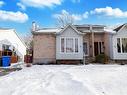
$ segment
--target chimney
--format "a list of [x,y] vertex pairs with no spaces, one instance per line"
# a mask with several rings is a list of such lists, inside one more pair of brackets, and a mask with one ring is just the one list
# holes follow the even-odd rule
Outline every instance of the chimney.
[[37,30],[37,26],[35,22],[33,20],[32,25],[32,32],[35,32]]

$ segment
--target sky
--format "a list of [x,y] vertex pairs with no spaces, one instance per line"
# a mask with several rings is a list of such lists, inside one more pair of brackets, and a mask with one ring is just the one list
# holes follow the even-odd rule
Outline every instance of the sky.
[[41,27],[56,27],[56,25],[57,17],[62,15],[63,14],[67,14],[71,16],[75,20],[75,24],[101,24],[109,26],[112,26],[120,24],[127,23],[127,0],[0,0],[0,28],[13,28],[21,35],[25,35],[30,32],[31,26],[33,21],[34,21]]

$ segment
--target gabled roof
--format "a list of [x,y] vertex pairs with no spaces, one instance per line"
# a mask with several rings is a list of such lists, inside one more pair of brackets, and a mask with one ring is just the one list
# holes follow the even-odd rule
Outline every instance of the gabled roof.
[[126,23],[122,25],[121,25],[114,29],[114,31],[118,32],[118,31],[126,25],[127,25],[127,23]]
[[[0,28],[0,32],[3,34],[5,34],[7,32],[14,32],[14,33],[24,46],[27,48],[27,47],[23,40],[18,34],[15,29],[9,28]],[[2,39],[1,37],[0,41]],[[8,35],[7,34],[7,36],[8,36]],[[12,39],[11,38],[11,40],[12,40]],[[16,41],[15,40],[15,42],[16,42]]]
[[67,26],[58,33],[56,34],[61,34],[63,32],[69,27],[70,27],[78,34],[85,34],[81,32],[76,29],[73,25],[69,24]]

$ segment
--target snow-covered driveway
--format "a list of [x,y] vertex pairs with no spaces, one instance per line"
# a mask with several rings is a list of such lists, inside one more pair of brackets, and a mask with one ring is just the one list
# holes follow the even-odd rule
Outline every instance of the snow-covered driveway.
[[17,71],[5,76],[1,77],[0,78],[0,95],[127,95],[127,65],[121,66],[123,65],[84,65],[78,66],[68,65],[42,65],[40,66],[33,66],[29,68],[24,68],[20,71]]

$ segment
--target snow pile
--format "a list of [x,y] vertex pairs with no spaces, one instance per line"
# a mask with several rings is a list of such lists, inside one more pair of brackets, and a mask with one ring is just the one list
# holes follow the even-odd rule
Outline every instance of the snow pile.
[[28,68],[23,68],[23,70],[14,72],[8,75],[1,77],[0,78],[0,95],[126,95],[127,91],[127,81],[126,83],[127,77],[127,67],[126,65],[122,66],[118,65],[97,65],[77,66],[72,66],[60,65],[54,66],[56,65],[50,66],[52,65],[48,66],[47,65],[45,66],[35,66]]

